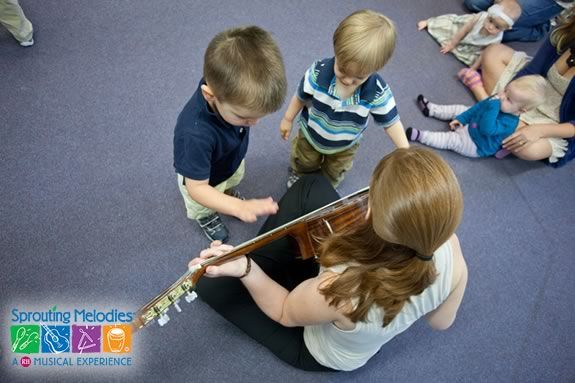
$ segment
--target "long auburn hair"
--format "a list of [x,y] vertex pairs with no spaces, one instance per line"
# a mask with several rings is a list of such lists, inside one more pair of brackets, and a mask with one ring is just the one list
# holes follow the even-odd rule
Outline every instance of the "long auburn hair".
[[552,43],[556,48],[558,53],[561,54],[566,50],[575,45],[575,8],[572,8],[567,11],[560,18],[559,24],[551,33],[550,38]]
[[409,298],[422,292],[436,280],[435,262],[422,259],[430,256],[451,237],[460,222],[463,210],[463,198],[457,179],[448,164],[438,155],[428,149],[412,148],[396,150],[382,159],[372,175],[369,193],[370,215],[364,223],[341,233],[330,236],[321,246],[319,262],[324,268],[342,264],[349,265],[343,273],[336,275],[320,287],[320,291],[332,305],[339,308],[353,302],[353,309],[345,314],[353,322],[363,321],[374,304],[384,309],[383,327],[389,324],[401,310]]

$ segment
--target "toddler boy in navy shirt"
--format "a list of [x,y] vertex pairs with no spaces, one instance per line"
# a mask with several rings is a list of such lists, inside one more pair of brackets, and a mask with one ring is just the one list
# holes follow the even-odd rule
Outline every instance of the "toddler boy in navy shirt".
[[204,77],[200,82],[196,91],[179,116],[174,133],[174,166],[178,176],[178,184],[185,203],[188,218],[197,221],[209,239],[225,242],[229,234],[218,213],[232,215],[246,222],[255,222],[258,216],[275,214],[278,208],[277,203],[270,198],[244,200],[235,188],[244,176],[244,159],[248,147],[250,127],[256,124],[260,118],[279,109],[284,101],[287,85],[282,57],[278,47],[267,31],[255,26],[228,29],[216,35],[209,44],[204,57]]

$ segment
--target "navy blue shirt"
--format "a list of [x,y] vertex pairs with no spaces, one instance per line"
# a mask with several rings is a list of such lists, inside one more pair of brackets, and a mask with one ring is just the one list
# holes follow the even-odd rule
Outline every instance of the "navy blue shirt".
[[217,112],[213,111],[204,98],[199,87],[206,82],[202,79],[195,93],[184,107],[178,118],[174,134],[174,166],[177,173],[189,179],[200,180],[209,179],[209,185],[215,186],[229,178],[235,173],[246,154],[249,140],[249,127],[232,125],[224,121]]

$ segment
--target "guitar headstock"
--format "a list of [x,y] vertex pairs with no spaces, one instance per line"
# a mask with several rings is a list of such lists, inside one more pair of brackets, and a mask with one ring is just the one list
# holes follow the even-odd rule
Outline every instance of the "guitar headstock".
[[204,265],[198,264],[191,268],[181,277],[177,281],[164,291],[138,310],[132,323],[132,327],[136,331],[146,326],[156,319],[160,326],[164,326],[170,319],[167,313],[172,304],[178,313],[182,311],[179,305],[181,296],[189,303],[196,299],[197,295],[194,290],[197,282],[204,270]]

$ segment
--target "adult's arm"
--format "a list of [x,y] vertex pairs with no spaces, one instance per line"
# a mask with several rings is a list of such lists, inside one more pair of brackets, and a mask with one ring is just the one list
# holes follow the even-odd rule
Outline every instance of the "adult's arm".
[[[240,280],[248,290],[257,305],[268,317],[286,327],[293,327],[325,323],[337,321],[347,321],[346,317],[327,302],[325,296],[319,293],[320,286],[328,282],[333,274],[325,272],[314,278],[309,279],[303,282],[290,292],[268,276],[256,263],[252,261],[250,272]],[[219,277],[223,276],[240,277],[245,273],[247,266],[247,257],[240,258],[219,266],[207,266],[205,276],[210,277]],[[199,258],[196,258],[190,262],[190,266],[200,262],[201,260],[220,255],[231,250],[231,246],[214,242],[211,248],[202,251]]]
[[557,60],[559,56],[556,51],[556,49],[551,43],[550,39],[546,38],[541,46],[536,53],[532,60],[523,68],[516,74],[515,78],[527,75],[533,74],[537,74],[541,75],[546,78],[547,77],[547,73],[552,64]]
[[457,312],[463,298],[467,282],[468,275],[467,266],[462,254],[461,248],[457,237],[454,233],[450,240],[450,244],[452,249],[453,263],[452,289],[447,299],[434,310],[427,314],[426,318],[431,327],[437,330],[444,330],[450,327],[453,323],[456,317]]
[[527,147],[529,143],[533,143],[541,138],[550,138],[554,137],[567,139],[575,137],[575,121],[569,122],[554,124],[538,124],[528,125],[518,129],[503,141],[503,148],[515,153],[521,152],[523,150]]

